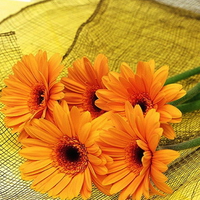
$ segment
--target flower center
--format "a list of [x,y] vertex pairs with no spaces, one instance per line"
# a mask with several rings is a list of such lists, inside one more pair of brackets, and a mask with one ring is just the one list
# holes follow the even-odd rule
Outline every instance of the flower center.
[[100,89],[96,86],[91,86],[87,88],[84,95],[83,96],[83,108],[85,111],[89,111],[91,114],[92,118],[95,118],[99,116],[105,112],[95,105],[95,102],[98,98],[95,93],[96,93],[97,89]]
[[62,137],[59,142],[55,147],[52,154],[53,160],[53,165],[59,169],[61,173],[66,173],[66,174],[74,176],[81,172],[83,172],[87,166],[88,162],[87,151],[85,145],[81,143],[75,138],[70,138],[66,136]]
[[32,90],[29,97],[28,101],[28,105],[31,111],[34,112],[41,109],[44,109],[45,105],[45,87],[42,83],[39,83],[35,84],[32,88]]
[[78,148],[77,148],[73,146],[67,146],[62,148],[63,152],[63,153],[65,157],[65,159],[69,161],[70,162],[77,162],[80,158],[80,154]]
[[148,94],[146,93],[141,93],[137,94],[133,94],[131,97],[131,100],[130,101],[132,102],[133,108],[136,104],[140,105],[141,108],[144,114],[146,114],[147,113],[149,109],[153,108],[153,103]]
[[143,167],[142,163],[142,159],[144,151],[144,150],[139,147],[136,142],[137,141],[134,141],[130,143],[126,148],[126,161],[130,170],[135,173],[140,173],[142,167]]
[[96,112],[100,112],[102,110],[100,108],[95,105],[95,102],[98,98],[95,93],[97,91],[94,91],[92,95],[91,93],[91,100],[92,102],[91,103],[93,108]]

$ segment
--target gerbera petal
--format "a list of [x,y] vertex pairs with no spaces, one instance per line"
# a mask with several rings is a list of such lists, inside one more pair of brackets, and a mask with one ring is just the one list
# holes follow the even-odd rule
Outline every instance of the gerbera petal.
[[144,193],[144,185],[141,183],[138,187],[134,193],[133,195],[132,193],[132,199],[139,200],[141,200],[142,193]]
[[169,113],[172,117],[173,118],[180,118],[182,115],[181,111],[177,108],[176,107],[169,104],[165,104],[167,105],[164,105],[161,109]]
[[[182,85],[180,84],[173,83],[175,84],[169,84],[164,86],[162,90],[162,92],[166,93],[165,94],[165,98],[166,102],[170,102],[176,100],[178,99],[176,98],[180,98],[183,96],[180,96],[183,95],[184,96],[185,95],[185,91],[183,90],[182,89]],[[180,95],[179,94],[179,93],[182,94]]]
[[94,165],[100,165],[102,163],[101,159],[100,159],[97,157],[91,154],[88,154],[88,158],[91,164],[92,163]]
[[[79,194],[83,184],[84,178],[84,173],[80,173],[72,179],[70,183],[71,187],[72,190],[69,192],[72,192],[74,196],[78,196],[78,194]],[[69,188],[70,190],[70,187]]]
[[71,92],[66,91],[64,95],[64,99],[68,102],[68,104],[76,105],[77,104],[82,104],[83,100],[81,99],[83,98],[81,94],[77,93]]
[[77,181],[81,178],[79,177],[84,177],[80,175],[82,174],[79,174],[77,175],[71,179],[71,180],[67,186],[68,187],[66,187],[60,192],[59,197],[62,199],[71,199],[77,196],[80,192],[80,190],[82,186],[82,182]]
[[169,67],[168,66],[164,66],[160,68],[154,73],[154,81],[157,82],[161,83],[162,87],[166,81],[168,75]]
[[61,80],[61,84],[62,82],[65,86],[66,88],[67,86],[68,90],[78,93],[84,93],[82,92],[86,89],[85,88],[81,83],[79,83],[76,81],[66,77],[63,77]]
[[90,112],[86,111],[87,112],[82,113],[80,118],[79,125],[78,127],[77,125],[77,133],[78,133],[82,132],[80,131],[84,124],[89,123],[87,122],[91,122],[92,118],[91,120],[91,116]]
[[124,77],[125,79],[134,78],[135,73],[134,75],[134,73],[127,63],[122,63],[120,67],[120,72],[123,78]]
[[36,138],[38,138],[44,142],[47,142],[49,144],[54,144],[57,140],[58,142],[58,138],[53,137],[51,134],[48,134],[50,133],[42,129],[32,126],[26,126],[25,129],[28,134]]
[[87,167],[84,172],[84,184],[85,182],[84,188],[85,186],[88,191],[92,191],[92,185],[90,172],[88,167]]
[[[48,176],[42,180],[37,184],[33,185],[32,183],[31,188],[32,189],[33,189],[41,193],[42,193],[42,194],[47,192],[45,189],[46,184],[50,181],[57,175],[58,171],[55,171]],[[34,181],[36,179],[35,177]]]
[[155,168],[162,172],[165,172],[168,168],[166,164],[161,161],[157,159],[154,159],[154,156],[152,160],[152,165],[156,167]]
[[59,173],[55,175],[49,182],[45,184],[44,190],[47,191],[51,190],[53,188],[62,180],[65,175],[65,173]]
[[174,139],[176,135],[174,130],[172,126],[170,124],[166,123],[161,123],[161,125],[160,125],[163,130],[163,135],[168,138],[170,139]]
[[145,176],[137,176],[127,187],[122,190],[119,196],[119,200],[123,200],[127,198],[129,195],[133,194],[138,187],[142,181],[144,177]]
[[83,61],[85,66],[85,71],[87,75],[88,79],[88,83],[91,84],[98,85],[98,84],[96,76],[95,70],[90,61],[85,57],[83,57]]
[[167,149],[163,149],[165,150],[160,150],[155,152],[154,155],[154,159],[158,160],[164,163],[164,164],[168,164],[180,156],[179,152],[173,150]]
[[89,199],[91,196],[91,191],[87,190],[84,186],[84,182],[83,185],[83,186],[80,192],[81,195],[83,199]]
[[49,78],[48,76],[49,72],[47,58],[47,52],[44,51],[44,52],[41,50],[40,49],[35,57],[35,61],[36,60],[38,64],[37,69],[38,67],[38,71],[40,71],[44,76],[47,81]]
[[25,173],[33,173],[37,174],[38,170],[45,170],[44,168],[49,165],[52,161],[50,159],[46,159],[33,162],[35,161],[30,162],[26,162],[22,165],[20,166],[20,170],[24,171],[22,172]]
[[92,176],[94,176],[96,178],[97,177],[95,172],[91,163],[88,163],[88,167]]
[[150,88],[150,96],[153,101],[157,102],[158,100],[157,94],[158,96],[161,90],[162,92],[162,84],[157,82],[153,82]]
[[156,194],[161,196],[165,196],[165,195],[154,188],[150,182],[149,189],[150,187],[150,195],[155,195]]
[[71,117],[71,118],[74,123],[73,125],[76,133],[79,133],[80,132],[80,128],[86,123],[91,121],[91,116],[89,112],[84,112],[82,116],[80,113],[81,113],[79,109],[77,107],[73,106],[70,113]]
[[147,143],[143,142],[145,141],[140,140],[136,140],[137,144],[140,148],[144,150],[148,150],[148,146]]
[[45,179],[49,176],[56,171],[58,170],[54,167],[52,167],[50,168],[38,175],[36,179],[34,180],[32,184],[33,186],[36,185],[41,181]]
[[151,167],[151,173],[150,171],[151,175],[151,178],[152,176],[154,180],[158,182],[165,182],[169,179],[155,167],[154,166],[153,164]]
[[22,124],[23,123],[24,123],[30,119],[32,115],[31,113],[27,113],[27,114],[20,116],[11,117],[5,118],[5,122],[8,127],[11,127]]
[[[74,133],[73,126],[70,118],[68,114],[63,109],[59,104],[56,104],[54,107],[54,108],[53,112],[55,113],[54,118],[54,120],[57,126],[60,130],[63,133],[69,136],[70,137],[72,137]],[[65,123],[63,123],[63,118],[65,121]],[[67,109],[68,111],[68,108]]]
[[136,135],[132,128],[129,126],[121,116],[117,114],[113,114],[112,118],[113,124],[114,122],[115,127],[121,131],[126,132],[124,133],[128,135],[125,137],[130,137],[130,139],[136,138]]
[[17,107],[10,107],[10,108],[3,111],[6,116],[9,117],[15,117],[27,114],[31,111],[29,110],[27,105],[21,105]]
[[111,166],[110,164],[108,171],[109,169],[108,173],[113,173],[121,170],[127,167],[127,163],[124,162],[124,160],[119,160],[114,162],[113,162]]
[[112,174],[110,174],[104,179],[103,183],[104,185],[108,185],[116,182],[119,181],[129,174],[130,171],[128,169],[124,169],[122,170]]
[[57,77],[60,73],[63,70],[64,66],[60,64],[62,60],[62,56],[59,54],[55,54],[49,59],[48,63],[49,77],[49,82],[51,82],[55,81]]
[[40,146],[41,147],[49,147],[49,144],[45,142],[35,138],[23,138],[19,140],[23,143],[23,147]]
[[31,160],[35,160],[48,159],[50,157],[52,150],[48,148],[44,147],[37,147],[33,146],[35,147],[28,147],[21,150],[20,151],[19,153],[24,157]]
[[150,172],[146,173],[143,181],[143,184],[139,185],[143,188],[143,193],[146,198],[148,199],[149,197],[149,190],[150,180],[149,173]]
[[109,70],[108,63],[108,59],[103,54],[99,54],[96,58],[94,62],[94,70],[95,70],[98,83],[101,87],[104,87],[102,83],[102,77],[108,74]]
[[112,194],[116,193],[123,189],[133,181],[136,176],[136,174],[129,172],[131,173],[127,174],[124,178],[113,184],[113,185],[110,192]]
[[[149,138],[148,145],[149,143],[149,149],[152,151],[150,152],[155,152],[156,149],[160,140],[161,135],[157,134],[155,131],[154,134],[152,134]],[[163,131],[162,130],[162,129],[159,128],[159,130]]]
[[82,133],[80,135],[79,133],[79,138],[80,142],[85,143],[86,143],[87,140],[90,134],[91,130],[91,123],[88,123],[84,124],[81,128],[80,132]]
[[161,109],[159,109],[156,111],[160,113],[160,122],[163,123],[170,122],[172,120],[172,116],[167,112]]
[[50,90],[51,95],[50,96],[51,99],[56,100],[62,99],[64,97],[64,93],[62,93],[63,88],[64,90],[64,85],[61,83],[54,83],[51,89]]
[[[39,74],[38,64],[36,60],[34,55],[32,54],[28,55],[24,55],[26,56],[22,57],[23,64],[25,64],[26,65],[28,70],[31,71],[28,73],[31,73],[32,78],[36,79],[31,81],[32,82],[42,81],[41,80],[41,78]],[[30,66],[32,67],[29,67]]]
[[158,189],[166,193],[171,194],[173,191],[167,184],[163,182],[160,182],[156,181],[153,177],[152,180]]
[[26,86],[31,86],[32,83],[37,82],[37,81],[33,75],[30,71],[31,70],[27,68],[25,63],[23,62],[18,62],[12,69],[16,78],[20,81],[20,82],[25,83]]
[[93,176],[92,178],[93,182],[98,189],[102,192],[107,195],[112,195],[110,193],[111,185],[106,185],[106,186],[102,184],[103,180],[105,179],[106,175],[101,176],[103,175],[96,175],[98,176],[94,178]]
[[93,165],[93,168],[96,174],[101,175],[106,175],[108,171],[107,167],[104,165],[100,166],[99,164],[99,166],[95,165]]
[[[116,147],[122,148],[126,146],[132,138],[127,136],[126,137],[126,132],[120,131],[115,130],[117,129],[109,129],[108,132],[102,133],[100,136],[101,141],[102,141],[109,145]],[[121,138],[120,136],[123,135],[124,133],[124,138]],[[116,135],[118,134],[122,134],[119,136],[120,135]],[[115,136],[115,133],[118,133],[116,134]],[[113,139],[114,138],[116,139]]]
[[52,136],[56,138],[58,138],[62,136],[63,134],[53,123],[47,120],[43,119],[33,119],[31,122],[33,126],[38,127],[36,128],[42,129],[49,133]]
[[54,186],[56,187],[54,187],[48,192],[49,196],[55,196],[59,194],[66,186],[67,188],[67,184],[68,185],[72,178],[73,177],[70,177],[66,175],[59,181],[61,182],[56,183],[58,184]]

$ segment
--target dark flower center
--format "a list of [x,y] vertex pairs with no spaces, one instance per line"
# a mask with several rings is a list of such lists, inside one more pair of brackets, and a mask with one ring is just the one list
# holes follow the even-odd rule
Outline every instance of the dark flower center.
[[58,144],[56,144],[55,148],[54,148],[52,153],[52,157],[54,161],[53,163],[55,167],[59,168],[60,172],[68,174],[73,176],[79,173],[84,171],[88,164],[87,150],[84,144],[80,143],[76,138],[72,138],[65,136],[62,138],[61,138]]
[[44,90],[39,90],[37,96],[36,94],[36,99],[37,105],[43,104],[42,103],[44,99]]
[[137,141],[132,141],[126,148],[126,161],[128,164],[129,169],[133,172],[136,173],[140,173],[141,170],[143,166],[142,162],[142,158],[143,156],[144,150],[139,147],[136,142]]
[[95,101],[99,98],[96,95],[96,91],[100,88],[97,86],[88,86],[86,89],[86,90],[83,96],[83,108],[85,111],[89,111],[91,114],[92,118],[95,118],[99,116],[105,112],[105,111],[101,109],[95,105]]
[[91,101],[93,109],[97,112],[100,112],[102,110],[100,108],[95,105],[95,102],[98,98],[95,93],[94,91],[93,94],[91,98],[92,103]]
[[153,103],[148,94],[146,93],[138,93],[140,94],[135,94],[131,96],[131,100],[130,100],[133,106],[133,107],[138,104],[138,106],[139,104],[144,114],[146,114],[147,113],[149,109],[153,108]]
[[135,159],[138,163],[142,164],[142,159],[144,151],[143,149],[142,149],[138,146],[136,146],[134,150],[134,155],[133,153],[134,157],[133,159]]
[[141,108],[144,114],[147,110],[147,106],[148,107],[147,103],[143,98],[141,101],[140,99],[137,103],[136,101],[136,104],[140,105]]
[[71,162],[77,162],[80,158],[80,153],[78,149],[78,148],[71,146],[67,146],[63,148],[63,153],[66,159],[67,160]]
[[28,99],[28,105],[30,109],[30,111],[34,113],[34,112],[39,110],[44,109],[45,105],[45,96],[44,98],[45,90],[45,86],[41,83],[35,83],[37,84],[33,85]]

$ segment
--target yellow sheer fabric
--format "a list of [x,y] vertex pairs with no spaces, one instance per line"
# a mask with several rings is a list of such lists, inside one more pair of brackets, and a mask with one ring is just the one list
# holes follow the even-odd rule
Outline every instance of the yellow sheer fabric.
[[[22,54],[36,53],[39,49],[46,50],[49,56],[54,53],[61,53],[64,57],[63,62],[65,69],[61,75],[62,76],[66,74],[66,70],[72,63],[75,59],[86,56],[93,61],[97,54],[102,53],[108,57],[110,69],[118,71],[121,62],[126,62],[135,69],[137,61],[147,61],[153,58],[159,67],[163,65],[169,65],[170,69],[170,76],[198,66],[200,65],[200,15],[184,10],[161,4],[152,0],[103,0],[99,1],[95,0],[79,0],[71,1],[53,0],[51,1],[46,1],[27,7],[15,15],[8,18],[0,23],[0,31],[5,33],[0,34],[0,90],[4,87],[3,79],[8,76],[11,72],[12,65],[18,60]],[[11,134],[9,130],[4,126],[2,112],[0,115],[0,199],[25,200],[29,200],[36,199],[40,200],[51,199],[45,194],[40,194],[34,191],[29,188],[30,183],[21,180],[18,168],[23,160],[18,154],[21,145],[17,143],[17,134]],[[181,151],[181,157],[171,164],[166,174],[169,179],[168,184],[173,188],[174,193],[165,197],[154,196],[150,199],[191,200],[200,200],[200,148],[197,148]],[[196,137],[200,135],[200,111],[194,111],[196,112],[184,114],[183,119],[181,123],[173,126],[177,135],[176,139],[172,141],[164,139],[161,142],[162,145],[182,142]],[[186,90],[195,85],[199,80],[200,76],[197,75],[181,82]],[[91,199],[117,199],[117,195],[107,197],[94,188]]]

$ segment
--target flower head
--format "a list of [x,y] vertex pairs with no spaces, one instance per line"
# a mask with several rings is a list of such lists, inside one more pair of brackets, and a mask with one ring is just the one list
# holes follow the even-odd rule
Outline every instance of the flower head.
[[169,163],[179,156],[178,152],[171,150],[160,150],[156,151],[163,130],[160,126],[159,117],[159,113],[152,109],[144,116],[141,107],[137,104],[134,109],[129,102],[126,102],[125,109],[127,120],[125,120],[120,114],[113,114],[112,119],[115,127],[101,133],[99,143],[103,151],[113,159],[113,162],[108,164],[108,176],[104,179],[103,184],[112,184],[110,193],[113,194],[120,191],[119,200],[126,200],[130,195],[134,199],[139,200],[143,194],[148,199],[150,194],[164,195],[155,188],[157,188],[161,191],[167,193],[171,193],[172,191],[170,187],[165,182],[168,178],[161,172],[165,172]]
[[102,82],[102,78],[103,76],[108,74],[109,69],[108,68],[107,58],[104,55],[100,54],[96,57],[94,64],[94,65],[85,57],[74,62],[72,67],[68,69],[68,77],[63,77],[61,81],[65,86],[65,95],[64,99],[66,100],[70,107],[72,106],[76,106],[80,108],[81,110],[90,112],[93,118],[97,117],[105,112],[105,111],[99,108],[95,105],[95,101],[97,100],[96,91],[101,88],[105,88],[104,84]]
[[135,74],[130,67],[126,63],[122,64],[120,73],[110,72],[107,76],[103,78],[103,82],[107,89],[99,89],[96,93],[98,98],[95,104],[100,108],[107,111],[112,110],[116,112],[124,113],[125,109],[125,102],[128,101],[132,104],[133,108],[136,105],[140,105],[144,115],[152,108],[156,109],[156,111],[160,113],[160,119],[161,125],[164,130],[163,134],[167,137],[171,139],[175,137],[174,131],[169,123],[177,123],[181,121],[182,113],[175,107],[167,103],[178,99],[185,95],[185,92],[180,84],[174,84],[164,85],[165,82],[168,75],[168,67],[164,66],[159,69],[155,72],[155,64],[153,60],[147,62],[139,62],[137,66],[137,70]]
[[[77,107],[72,107],[70,112],[67,105],[64,100],[61,107],[59,104],[55,105],[55,109],[53,111],[54,123],[44,119],[33,119],[30,124],[25,127],[25,130],[30,137],[22,140],[23,149],[20,151],[20,155],[27,159],[28,159],[20,168],[23,180],[33,180],[32,187],[35,190],[44,193],[48,192],[49,196],[58,197],[62,199],[70,198],[71,199],[81,194],[82,198],[86,199],[90,197],[92,189],[92,182],[97,183],[97,187],[102,185],[98,178],[104,177],[107,172],[106,164],[113,160],[108,156],[103,154],[101,150],[95,141],[98,137],[100,129],[107,126],[107,121],[105,117],[99,117],[98,119],[92,120],[89,112],[83,112],[81,113]],[[100,188],[103,192],[108,193],[110,187]]]
[[4,110],[2,110],[5,115],[5,122],[8,127],[13,128],[13,132],[21,132],[23,129],[26,122],[33,118],[37,118],[41,117],[43,118],[51,116],[53,107],[57,100],[61,99],[65,95],[61,92],[64,88],[63,84],[55,82],[63,67],[60,63],[62,58],[60,55],[56,54],[52,56],[48,61],[47,56],[47,52],[39,51],[36,56],[32,55],[33,54],[23,56],[21,61],[14,65],[13,70],[14,74],[9,76],[5,81],[7,87],[3,89],[2,93],[1,102],[5,104]]

